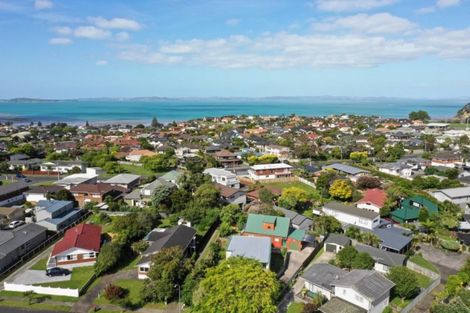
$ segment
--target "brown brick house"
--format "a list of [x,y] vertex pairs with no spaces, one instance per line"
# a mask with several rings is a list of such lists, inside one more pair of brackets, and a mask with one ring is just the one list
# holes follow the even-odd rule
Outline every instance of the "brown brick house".
[[126,191],[124,188],[103,183],[99,183],[95,184],[81,184],[71,187],[70,191],[73,195],[75,199],[79,204],[80,207],[83,207],[86,203],[90,202],[103,203],[107,197],[111,197],[112,199],[116,199],[122,196],[122,194]]

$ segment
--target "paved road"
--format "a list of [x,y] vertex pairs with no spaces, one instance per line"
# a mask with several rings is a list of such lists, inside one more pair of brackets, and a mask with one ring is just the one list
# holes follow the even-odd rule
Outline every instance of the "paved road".
[[[58,180],[56,176],[28,176],[26,177],[32,181],[26,184],[31,185],[32,185],[49,182]],[[0,180],[6,180],[14,182],[18,181],[22,180],[17,178],[16,179],[15,174],[0,174]]]
[[8,307],[0,306],[0,312],[5,313],[64,313],[64,311],[58,311],[40,310],[31,310],[20,308]]

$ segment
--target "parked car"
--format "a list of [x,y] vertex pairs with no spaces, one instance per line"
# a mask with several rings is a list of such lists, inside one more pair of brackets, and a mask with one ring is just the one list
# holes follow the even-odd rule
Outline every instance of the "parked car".
[[22,173],[18,172],[16,174],[17,179],[18,178],[25,178],[25,177]]
[[58,267],[54,267],[46,270],[46,275],[50,277],[57,276],[66,276],[70,274],[70,270]]
[[15,221],[10,222],[8,226],[11,229],[13,229],[19,226],[24,224],[26,222],[19,220],[13,220]]
[[30,183],[31,181],[32,180],[26,177],[25,177],[21,179],[23,180],[23,181],[27,183]]

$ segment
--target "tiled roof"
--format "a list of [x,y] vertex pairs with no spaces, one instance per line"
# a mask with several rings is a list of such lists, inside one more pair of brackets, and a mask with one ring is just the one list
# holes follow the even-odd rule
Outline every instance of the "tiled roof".
[[67,230],[63,238],[58,242],[57,242],[52,251],[51,255],[55,256],[59,254],[72,248],[79,248],[83,249],[97,252],[100,250],[101,238],[101,227],[96,225],[88,224],[80,224]]
[[358,204],[365,203],[371,203],[377,206],[378,207],[383,207],[386,200],[387,196],[386,192],[382,190],[377,188],[372,188],[374,189],[367,189],[364,193],[363,197],[359,202],[358,200]]

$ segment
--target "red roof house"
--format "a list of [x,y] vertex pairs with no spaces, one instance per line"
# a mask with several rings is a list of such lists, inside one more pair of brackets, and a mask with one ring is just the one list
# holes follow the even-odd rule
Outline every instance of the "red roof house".
[[61,267],[70,268],[80,266],[88,266],[93,265],[96,261],[97,256],[100,250],[101,242],[101,227],[96,225],[88,224],[80,224],[67,230],[63,238],[55,244],[50,256],[47,267]]
[[376,188],[372,189],[368,189],[364,192],[363,197],[362,199],[357,202],[357,207],[362,209],[371,210],[375,212],[379,213],[381,208],[383,207],[387,198],[387,196],[386,192],[380,189]]

